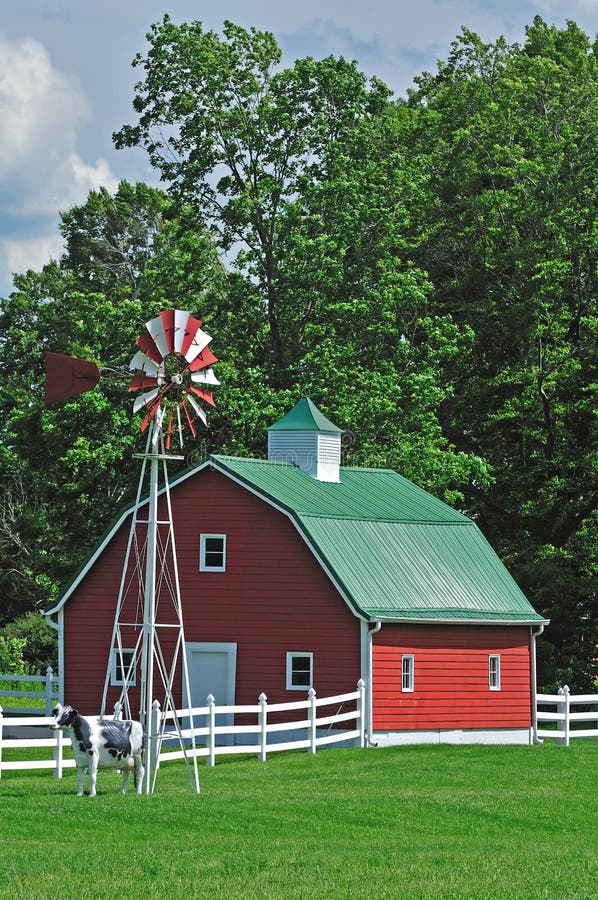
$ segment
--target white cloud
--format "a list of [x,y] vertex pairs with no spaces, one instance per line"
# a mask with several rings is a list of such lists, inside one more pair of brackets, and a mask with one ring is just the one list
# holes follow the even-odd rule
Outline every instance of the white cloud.
[[0,35],[0,114],[3,136],[0,146],[0,202],[4,212],[26,215],[57,212],[83,200],[90,189],[104,185],[113,188],[117,183],[104,159],[88,165],[75,151],[78,130],[90,113],[78,82],[54,67],[44,46],[33,39],[10,40]]
[[104,186],[113,191],[118,185],[106,159],[86,162],[77,151],[77,137],[89,116],[88,105],[78,81],[55,68],[44,45],[33,39],[10,39],[0,34],[0,121],[3,125],[0,150],[0,293],[6,293],[10,284],[9,273],[41,268],[49,259],[61,255],[62,243],[58,230],[59,214],[84,201],[90,190]]
[[61,236],[58,232],[54,234],[28,238],[20,240],[15,239],[0,241],[3,253],[5,269],[9,272],[23,272],[28,269],[40,270],[50,259],[57,259],[62,255],[63,245]]
[[51,172],[46,173],[44,186],[34,195],[30,192],[19,197],[18,207],[12,206],[9,210],[16,214],[26,215],[49,214],[67,211],[73,206],[83,201],[91,190],[97,190],[103,186],[114,192],[118,186],[118,180],[114,177],[106,160],[99,158],[93,166],[87,165],[76,152],[71,152],[60,160]]
[[84,101],[72,82],[63,75],[52,68],[47,52],[41,44],[33,40],[11,41],[0,37],[0,58],[2,65],[0,72],[0,108],[3,117],[5,138],[0,153],[0,175],[4,177],[19,164],[22,153],[27,158],[35,149],[35,145],[46,133],[58,130],[58,120],[64,125],[65,115],[70,121],[67,125],[67,141],[73,124],[86,112]]

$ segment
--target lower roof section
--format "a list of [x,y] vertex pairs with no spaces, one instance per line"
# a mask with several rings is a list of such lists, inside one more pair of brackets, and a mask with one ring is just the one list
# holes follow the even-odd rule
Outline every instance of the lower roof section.
[[217,456],[212,458],[217,468],[230,475],[287,513],[357,614],[368,620],[513,622],[519,624],[539,624],[547,622],[533,608],[475,523],[391,470],[341,470],[341,484],[321,484],[293,465]]

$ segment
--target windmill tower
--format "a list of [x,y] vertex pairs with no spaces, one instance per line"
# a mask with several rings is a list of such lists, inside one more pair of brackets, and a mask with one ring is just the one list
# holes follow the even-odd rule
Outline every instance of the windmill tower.
[[[138,455],[142,462],[118,595],[100,714],[105,715],[109,687],[116,670],[121,686],[118,707],[127,719],[135,717],[131,704],[132,694],[139,699],[138,717],[145,729],[145,764],[144,793],[153,793],[157,772],[157,758],[164,739],[177,741],[186,764],[194,790],[200,792],[191,707],[187,707],[185,728],[175,704],[175,679],[182,678],[183,696],[191,703],[175,539],[167,466],[168,461],[184,458],[170,454],[172,443],[183,446],[183,432],[188,429],[196,438],[195,418],[207,423],[203,404],[215,406],[210,387],[219,384],[211,367],[218,360],[208,347],[211,337],[201,330],[202,322],[183,310],[166,310],[150,321],[136,343],[139,348],[129,367],[135,373],[130,379],[129,390],[141,392],[134,402],[134,412],[145,412],[140,430],[147,434],[145,452]],[[46,353],[46,401],[64,399],[94,388],[101,376],[130,377],[110,369],[99,369],[94,363],[65,356]],[[153,702],[158,699],[160,714]]]

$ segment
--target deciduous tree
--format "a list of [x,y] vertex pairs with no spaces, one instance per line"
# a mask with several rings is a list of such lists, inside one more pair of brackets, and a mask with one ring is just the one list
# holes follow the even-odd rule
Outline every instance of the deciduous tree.
[[455,393],[445,404],[445,428],[459,448],[480,453],[492,466],[496,481],[491,493],[470,493],[471,506],[537,607],[553,620],[547,638],[558,648],[543,673],[544,680],[588,686],[596,675],[594,646],[597,638],[598,600],[595,586],[598,422],[597,355],[598,318],[596,149],[598,136],[598,74],[596,48],[574,23],[559,30],[536,18],[521,46],[508,47],[503,39],[489,45],[465,30],[435,74],[423,74],[408,106],[417,112],[417,127],[412,133],[412,150],[427,161],[430,195],[427,207],[431,232],[416,255],[434,283],[436,304],[475,331],[474,352],[460,360]]

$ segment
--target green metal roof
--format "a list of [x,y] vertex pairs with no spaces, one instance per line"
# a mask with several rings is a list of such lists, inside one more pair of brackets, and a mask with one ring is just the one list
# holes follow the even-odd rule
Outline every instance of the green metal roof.
[[545,621],[533,608],[475,524],[471,520],[391,470],[341,468],[341,483],[319,482],[289,463],[216,456],[211,457],[215,465],[288,513],[358,615],[371,620],[380,618],[410,621],[448,621],[540,623]]
[[322,414],[309,398],[302,398],[283,418],[269,427],[267,431],[319,431],[336,434],[342,433],[342,429],[331,422],[327,417]]

